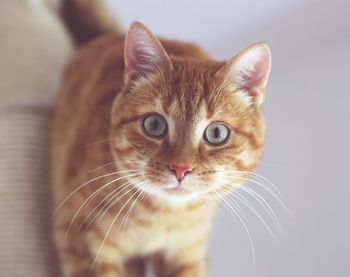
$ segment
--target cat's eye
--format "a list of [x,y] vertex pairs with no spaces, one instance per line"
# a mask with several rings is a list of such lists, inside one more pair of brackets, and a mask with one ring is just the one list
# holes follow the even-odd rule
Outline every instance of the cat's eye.
[[160,138],[164,137],[167,133],[167,129],[168,129],[166,121],[161,115],[157,114],[147,115],[143,120],[142,125],[144,133],[149,136],[155,138]]
[[214,122],[207,127],[204,133],[204,140],[211,145],[216,146],[222,145],[223,144],[227,142],[229,137],[230,137],[230,130],[227,126],[223,124],[218,122]]

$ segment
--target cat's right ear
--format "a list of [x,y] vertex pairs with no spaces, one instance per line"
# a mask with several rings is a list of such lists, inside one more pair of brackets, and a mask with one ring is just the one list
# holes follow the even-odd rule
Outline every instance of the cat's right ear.
[[125,72],[124,79],[127,84],[150,73],[156,72],[165,66],[171,66],[171,62],[169,57],[160,42],[145,25],[139,22],[133,22],[130,26],[125,39],[124,53],[125,67]]
[[256,43],[247,48],[235,57],[227,62],[216,74],[221,77],[224,83],[226,82],[242,92],[248,96],[250,103],[260,107],[264,99],[265,90],[269,76],[271,67],[271,54],[270,49],[266,43]]

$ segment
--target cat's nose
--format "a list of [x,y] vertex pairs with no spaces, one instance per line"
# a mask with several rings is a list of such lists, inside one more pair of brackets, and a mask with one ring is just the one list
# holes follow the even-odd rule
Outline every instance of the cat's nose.
[[169,167],[170,171],[172,171],[176,177],[179,182],[181,182],[188,173],[192,172],[193,169],[194,168],[188,165],[170,165]]

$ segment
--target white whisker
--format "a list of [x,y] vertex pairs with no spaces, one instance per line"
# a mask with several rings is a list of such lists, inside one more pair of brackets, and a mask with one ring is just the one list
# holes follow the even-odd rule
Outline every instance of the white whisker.
[[231,175],[227,176],[238,180],[240,180],[247,181],[255,184],[261,187],[271,194],[280,205],[287,211],[290,216],[292,214],[286,205],[282,200],[275,192],[268,188],[263,184],[260,182],[253,179],[246,178],[233,175]]
[[[247,233],[251,246],[253,263],[253,267],[255,268],[256,260],[255,255],[255,251],[251,234],[250,233],[247,226],[242,218],[236,210],[220,195],[214,190],[214,191],[217,195],[222,201],[223,204],[232,216],[236,215],[236,216],[239,220]],[[232,213],[233,211],[234,215]]]
[[108,166],[114,165],[115,163],[116,162],[112,162],[105,164],[96,168],[91,170],[91,171],[88,172],[91,173],[95,171],[99,170]]
[[146,195],[142,189],[143,185],[147,182],[143,182],[143,183],[137,185],[139,188],[139,186],[141,187],[140,189],[141,193],[138,195],[129,208],[127,213],[125,215],[121,223],[120,227],[122,227],[123,225],[122,232],[123,235],[127,224],[127,221],[132,210],[134,206],[137,201],[142,195]]
[[101,191],[108,186],[122,179],[123,179],[134,176],[140,173],[136,172],[122,177],[120,177],[111,181],[94,191],[83,203],[79,208],[73,217],[70,223],[65,235],[65,240],[75,220],[82,209],[89,204],[90,201]]
[[99,140],[91,143],[89,143],[82,146],[86,147],[102,143],[108,142],[114,140],[110,138],[106,139]]
[[124,208],[134,196],[135,195],[140,191],[136,190],[136,192],[132,194],[132,195],[124,204],[115,217],[110,225],[104,238],[101,244],[101,245],[98,250],[96,255],[90,268],[89,273],[91,273],[96,263],[101,252],[105,242],[113,226],[121,212]]
[[109,202],[110,202],[108,206],[102,213],[99,217],[98,221],[96,222],[100,223],[102,219],[109,210],[121,199],[128,194],[133,190],[135,189],[135,183],[131,183],[131,184],[127,186],[130,188],[121,195],[120,196],[118,192],[118,194],[113,196],[110,200]]
[[102,178],[108,177],[111,176],[122,173],[131,172],[136,172],[139,170],[122,170],[124,171],[120,171],[114,172],[100,176],[94,178],[89,180],[78,187],[71,192],[61,203],[55,210],[52,216],[52,218],[56,216],[57,213],[62,207],[70,198],[74,194],[79,190],[91,183]]
[[242,190],[249,194],[250,195],[265,209],[272,219],[280,231],[283,236],[284,236],[284,232],[281,224],[277,216],[270,205],[269,204],[263,197],[253,190],[251,188],[242,186],[243,185],[238,185],[237,188]]
[[236,191],[236,192],[232,194],[232,195],[247,207],[262,223],[265,227],[275,242],[277,242],[276,238],[273,233],[271,229],[266,222],[259,213],[253,205],[249,203],[249,201],[242,196]]
[[[92,223],[105,208],[112,200],[116,196],[123,192],[126,189],[132,185],[133,185],[132,182],[138,180],[142,178],[143,177],[136,177],[122,184],[117,188],[110,193],[103,199],[100,202],[86,217],[85,219],[80,225],[78,229],[80,230],[84,224],[85,226],[85,230],[89,229],[88,228]],[[100,210],[100,211],[96,213],[87,225],[86,224],[88,219],[99,207],[105,200],[109,198],[110,196],[110,198],[104,205]]]
[[279,197],[282,197],[282,195],[278,188],[267,178],[264,176],[258,173],[250,171],[231,170],[229,170],[220,171],[220,172],[227,173],[234,173],[232,174],[238,173],[252,175],[252,177],[251,179],[247,178],[247,180],[256,180],[252,178],[255,177],[258,179],[259,182],[259,178],[268,183],[265,185],[268,185],[273,189],[275,194],[278,194]]

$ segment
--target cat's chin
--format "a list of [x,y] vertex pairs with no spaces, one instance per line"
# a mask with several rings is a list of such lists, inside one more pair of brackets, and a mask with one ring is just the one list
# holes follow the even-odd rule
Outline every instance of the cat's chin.
[[187,204],[191,202],[194,202],[202,199],[201,194],[201,193],[196,192],[183,186],[176,186],[178,187],[170,188],[166,188],[162,189],[162,198],[166,200],[168,203],[172,203],[176,205]]
[[172,195],[187,195],[191,193],[192,192],[182,186],[177,186],[173,188],[168,188],[164,189],[166,193],[168,193]]
[[151,187],[145,188],[142,189],[147,192],[150,196],[154,196],[154,197],[162,202],[164,202],[164,201],[169,204],[173,203],[174,204],[185,204],[189,202],[195,201],[196,198],[197,200],[199,194],[183,186],[176,186],[172,187],[167,187],[159,188],[155,189]]

